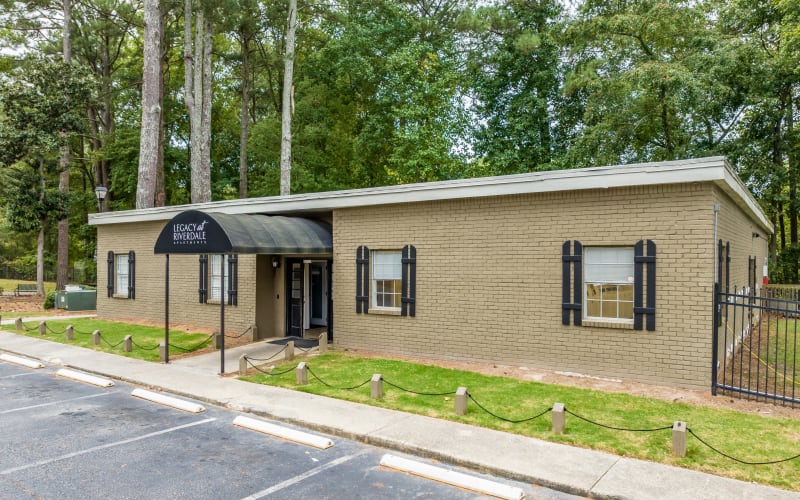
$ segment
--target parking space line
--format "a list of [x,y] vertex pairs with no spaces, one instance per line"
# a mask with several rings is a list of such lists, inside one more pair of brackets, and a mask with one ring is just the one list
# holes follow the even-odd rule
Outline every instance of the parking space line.
[[16,408],[5,410],[0,411],[0,415],[44,407],[48,406],[57,405],[62,403],[66,403],[79,400],[87,399],[99,397],[110,395],[115,393],[118,391],[110,391],[101,393],[83,396],[67,399],[23,407]]
[[140,436],[102,445],[71,453],[48,459],[42,460],[29,464],[0,471],[0,475],[7,475],[24,470],[50,464],[59,461],[106,449],[131,443],[153,437],[215,421],[217,418],[209,418],[203,420],[150,433]]
[[256,500],[296,484],[308,478],[349,461],[367,452],[367,450],[362,451],[354,454],[344,456],[333,460],[292,478],[286,480],[271,487],[244,498],[243,500]]

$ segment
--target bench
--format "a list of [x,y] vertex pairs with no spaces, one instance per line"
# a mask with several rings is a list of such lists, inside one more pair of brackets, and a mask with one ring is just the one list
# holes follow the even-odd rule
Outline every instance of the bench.
[[38,292],[36,284],[19,284],[18,283],[14,293],[16,297],[25,294],[35,294]]

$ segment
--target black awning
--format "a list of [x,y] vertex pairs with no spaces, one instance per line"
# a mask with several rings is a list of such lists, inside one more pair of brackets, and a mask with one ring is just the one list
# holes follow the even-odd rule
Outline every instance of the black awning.
[[273,254],[330,255],[333,249],[331,227],[328,223],[299,217],[209,213],[191,210],[177,215],[163,228],[155,244],[154,254],[212,254],[229,253],[252,254]]

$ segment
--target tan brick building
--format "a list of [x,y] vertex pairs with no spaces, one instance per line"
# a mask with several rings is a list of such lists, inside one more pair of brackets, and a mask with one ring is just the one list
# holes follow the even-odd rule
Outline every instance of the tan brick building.
[[[731,285],[760,285],[772,226],[723,157],[691,160],[547,172],[335,192],[241,200],[90,215],[90,223],[98,226],[98,254],[108,262],[98,267],[98,307],[100,317],[164,321],[166,256],[153,254],[157,239],[195,226],[174,224],[188,211],[234,235],[231,241],[257,231],[250,222],[235,230],[233,221],[258,221],[261,225],[287,218],[285,230],[264,229],[271,235],[237,253],[237,263],[223,266],[215,248],[203,264],[202,243],[193,254],[171,253],[169,264],[170,321],[216,328],[220,317],[219,281],[226,283],[226,332],[237,333],[255,325],[258,338],[298,335],[314,327],[328,327],[335,347],[533,367],[708,390],[711,382],[713,285],[717,275],[717,242],[729,243]],[[309,221],[330,232],[330,246],[320,242],[301,251],[280,239],[299,237],[298,221]]]

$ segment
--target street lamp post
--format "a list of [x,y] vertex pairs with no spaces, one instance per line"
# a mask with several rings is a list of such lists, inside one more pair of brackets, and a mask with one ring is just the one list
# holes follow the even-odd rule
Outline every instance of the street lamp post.
[[108,189],[104,185],[99,185],[95,188],[95,192],[98,202],[99,212],[103,212],[103,202],[106,197]]

